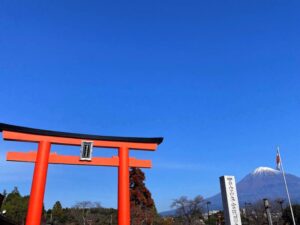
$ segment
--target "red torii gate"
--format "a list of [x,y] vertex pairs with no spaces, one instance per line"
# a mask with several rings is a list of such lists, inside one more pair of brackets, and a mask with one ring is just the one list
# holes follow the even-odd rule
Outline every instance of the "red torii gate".
[[[151,160],[140,160],[129,157],[129,149],[154,151],[164,138],[146,138],[126,137],[106,136],[72,133],[44,130],[18,126],[0,123],[0,129],[4,140],[31,142],[38,143],[38,150],[29,152],[7,152],[7,161],[34,162],[35,165],[29,203],[26,221],[26,225],[40,225],[47,173],[49,163],[54,164],[87,165],[94,166],[111,166],[118,167],[118,225],[130,225],[130,201],[129,178],[129,167],[151,168]],[[110,158],[94,157],[87,160],[83,160],[78,156],[70,156],[60,155],[50,152],[51,144],[81,146],[83,142],[92,143],[94,147],[118,148],[118,156],[114,156]]]

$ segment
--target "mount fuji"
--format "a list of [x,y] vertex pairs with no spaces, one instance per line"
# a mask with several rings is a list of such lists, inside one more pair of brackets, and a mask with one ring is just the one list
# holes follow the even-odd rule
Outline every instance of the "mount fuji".
[[[259,167],[251,173],[247,175],[241,180],[236,184],[240,207],[243,207],[245,202],[250,203],[254,203],[268,197],[269,200],[284,199],[287,203],[287,195],[285,189],[282,172],[268,167]],[[300,177],[290,174],[286,173],[286,178],[287,182],[292,203],[300,203]],[[211,202],[210,208],[213,210],[218,210],[223,208],[222,203],[222,198],[220,193],[209,198],[205,199],[204,205],[207,201]],[[171,211],[162,212],[161,215],[171,215],[175,214],[175,210],[169,210]]]
[[[237,183],[237,190],[239,201],[241,207],[246,202],[250,203],[254,203],[260,201],[264,198],[269,198],[267,199],[274,200],[280,198],[286,200],[287,196],[285,189],[283,178],[281,171],[275,170],[271,168],[267,167],[259,167],[251,173],[245,176],[242,180]],[[300,203],[300,178],[294,175],[286,173],[286,178],[292,202],[296,203]],[[212,209],[218,209],[222,208],[222,199],[220,193],[207,199],[206,200],[211,202]]]

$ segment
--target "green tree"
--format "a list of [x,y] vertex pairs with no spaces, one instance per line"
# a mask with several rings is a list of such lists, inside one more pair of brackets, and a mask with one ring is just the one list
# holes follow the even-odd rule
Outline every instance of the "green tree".
[[29,196],[24,196],[23,198],[19,192],[17,187],[15,187],[13,191],[7,195],[4,203],[2,207],[2,210],[6,210],[6,216],[10,219],[16,222],[16,223],[23,224],[24,221],[26,216],[29,198]]
[[2,205],[5,198],[5,195],[1,194],[0,195],[0,210],[2,207]]
[[134,225],[140,225],[144,224],[149,225],[154,223],[155,217],[158,217],[154,201],[153,200],[150,192],[146,187],[144,182],[145,180],[145,176],[141,169],[137,168],[132,168],[130,171],[130,194],[131,216],[131,224]]
[[60,224],[65,222],[65,219],[63,209],[61,204],[60,201],[56,201],[54,205],[53,206],[51,213],[52,217],[52,220],[53,224]]

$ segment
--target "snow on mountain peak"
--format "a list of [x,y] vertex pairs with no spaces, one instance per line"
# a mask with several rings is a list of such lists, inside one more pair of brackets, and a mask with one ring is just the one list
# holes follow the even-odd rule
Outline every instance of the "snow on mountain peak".
[[280,171],[267,167],[259,167],[255,169],[252,173],[252,175],[268,174],[275,174],[273,175],[280,173]]

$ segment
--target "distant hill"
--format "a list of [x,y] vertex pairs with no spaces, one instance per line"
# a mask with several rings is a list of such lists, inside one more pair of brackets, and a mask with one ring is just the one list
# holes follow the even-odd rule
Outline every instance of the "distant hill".
[[[286,199],[286,193],[284,185],[283,177],[281,172],[267,167],[259,167],[249,174],[245,176],[242,180],[237,183],[238,198],[239,198],[240,205],[242,208],[245,202],[249,202],[253,203],[261,200],[265,198],[272,200],[279,198]],[[296,203],[300,203],[300,178],[294,175],[286,173],[286,177],[292,202]],[[206,199],[206,201],[211,201],[211,209],[222,209],[222,205],[221,194],[218,194]],[[166,215],[175,214],[174,210],[170,210],[172,211],[163,212],[162,215]]]

